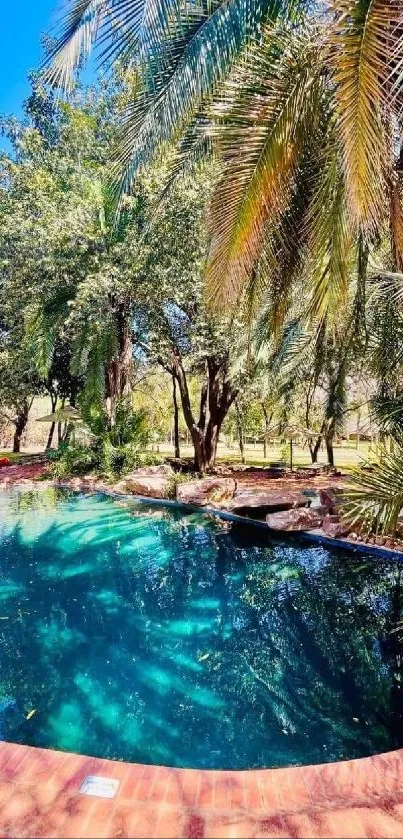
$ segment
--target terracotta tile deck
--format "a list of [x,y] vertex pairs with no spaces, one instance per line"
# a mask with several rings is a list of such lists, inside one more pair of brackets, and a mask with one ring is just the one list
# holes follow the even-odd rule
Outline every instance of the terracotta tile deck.
[[[309,767],[239,772],[224,772],[204,770],[186,770],[128,764],[5,743],[0,743],[0,837],[45,837],[75,839],[131,837],[165,839],[243,839],[249,837],[349,837],[353,839],[403,836],[403,750],[360,760]],[[80,785],[89,774],[119,780],[119,788],[114,798],[108,799],[80,793]]]

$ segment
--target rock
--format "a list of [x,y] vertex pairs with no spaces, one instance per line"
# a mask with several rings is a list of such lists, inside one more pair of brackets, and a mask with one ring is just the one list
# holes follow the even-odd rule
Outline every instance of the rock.
[[319,490],[320,501],[322,505],[326,507],[329,513],[332,514],[336,513],[337,509],[340,505],[340,495],[342,491],[338,488],[328,488]]
[[323,531],[329,536],[333,538],[338,538],[343,537],[348,535],[350,529],[348,523],[344,521],[340,520],[339,515],[334,515],[328,514],[323,517],[322,527]]
[[115,485],[114,489],[119,492],[128,492],[137,495],[156,498],[165,499],[170,497],[172,489],[172,470],[166,465],[142,467],[134,471],[125,477]]
[[163,475],[172,476],[172,471],[171,467],[167,464],[162,464],[140,467],[135,470],[126,477],[139,476],[158,476]]
[[171,483],[168,477],[160,476],[139,476],[134,478],[126,479],[124,483],[125,487],[125,491],[129,492],[133,494],[142,496],[165,499],[169,497],[171,488]]
[[222,505],[223,502],[233,498],[235,492],[236,486],[235,480],[231,478],[218,478],[212,477],[184,483],[177,486],[177,500],[183,503],[198,506],[207,506],[211,504],[215,506]]
[[307,531],[321,527],[322,522],[322,515],[311,509],[307,508],[301,508],[297,509],[291,509],[284,511],[273,513],[266,516],[266,522],[271,529],[281,531]]
[[242,514],[244,512],[252,511],[256,514],[260,511],[262,515],[270,511],[275,511],[307,506],[309,501],[308,497],[299,492],[286,492],[282,493],[258,492],[251,490],[238,493],[226,506],[226,509],[231,512]]
[[180,472],[189,473],[194,470],[194,460],[191,458],[182,458],[168,457],[165,459],[169,469],[171,466],[174,472]]

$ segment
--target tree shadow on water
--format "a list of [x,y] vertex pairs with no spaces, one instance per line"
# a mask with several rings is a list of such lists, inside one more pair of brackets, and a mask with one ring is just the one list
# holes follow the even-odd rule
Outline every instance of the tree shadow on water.
[[317,762],[385,750],[403,742],[401,720],[396,717],[396,664],[402,651],[399,634],[389,646],[384,637],[401,619],[401,598],[396,596],[400,570],[335,555],[296,545],[248,540],[218,525],[169,514],[153,517],[136,508],[134,515],[116,502],[91,497],[83,502],[70,497],[45,518],[39,511],[27,521],[25,510],[8,519],[0,559],[0,701],[10,700],[19,713],[3,711],[5,739],[136,762],[226,768]]

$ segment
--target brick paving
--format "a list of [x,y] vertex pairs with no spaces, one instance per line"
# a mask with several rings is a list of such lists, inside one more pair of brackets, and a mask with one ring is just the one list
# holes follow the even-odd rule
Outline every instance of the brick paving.
[[[403,750],[367,758],[324,765],[283,769],[228,772],[221,771],[177,769],[129,764],[5,743],[0,743],[0,837],[46,837],[77,839],[150,838],[161,839],[247,839],[251,837],[329,837],[352,838],[403,837]],[[119,781],[119,787],[113,800],[80,793],[81,784],[88,775]]]
[[46,464],[40,463],[22,464],[0,467],[0,485],[6,486],[18,483],[30,482],[40,477],[46,473]]

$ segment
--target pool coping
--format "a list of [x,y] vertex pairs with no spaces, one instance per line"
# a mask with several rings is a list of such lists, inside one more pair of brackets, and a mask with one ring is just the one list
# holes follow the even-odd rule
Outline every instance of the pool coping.
[[[82,485],[77,487],[72,486],[69,481],[49,480],[42,482],[33,480],[28,482],[35,488],[50,486],[66,489],[72,492],[94,494],[101,494],[119,498],[137,499],[142,503],[176,507],[217,517],[226,520],[255,526],[284,539],[300,538],[305,541],[330,547],[334,549],[341,549],[360,554],[388,560],[403,561],[403,552],[396,549],[352,540],[347,537],[343,538],[335,538],[328,535],[320,528],[304,531],[286,531],[274,530],[264,521],[232,513],[221,508],[206,506],[194,505],[173,499],[156,498],[151,496],[143,496],[127,492],[121,492],[105,486],[99,487]],[[11,486],[27,486],[23,478],[15,481]],[[4,484],[0,483],[0,489],[9,489],[10,485]]]
[[[348,761],[289,768],[232,771],[201,769],[185,769],[127,763],[3,742],[0,746],[0,836],[15,839],[34,837],[106,839],[240,839],[272,837],[276,839],[316,837],[320,839],[355,839],[381,837],[396,839],[403,836],[403,750]],[[102,787],[115,787],[115,795],[108,797],[85,793],[88,776],[99,778]]]
[[373,556],[389,560],[396,560],[403,561],[403,551],[353,541],[347,538],[336,538],[328,536],[320,529],[314,529],[307,531],[282,531],[273,529],[264,521],[243,516],[219,508],[194,505],[171,499],[161,499],[129,493],[117,492],[102,488],[83,488],[75,489],[67,484],[53,482],[53,485],[69,489],[76,492],[87,492],[95,494],[103,494],[118,498],[136,499],[142,503],[146,503],[157,506],[169,506],[216,517],[236,523],[257,527],[272,534],[279,539],[290,539],[301,538],[305,541],[328,546],[337,549],[346,549],[352,552]]

